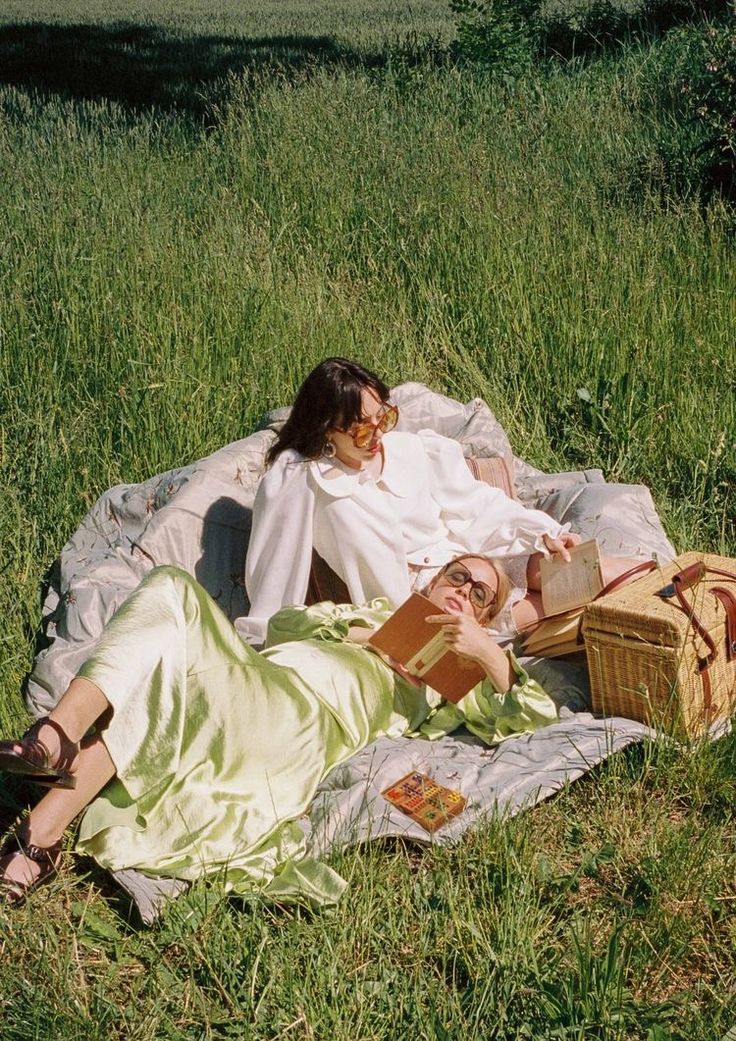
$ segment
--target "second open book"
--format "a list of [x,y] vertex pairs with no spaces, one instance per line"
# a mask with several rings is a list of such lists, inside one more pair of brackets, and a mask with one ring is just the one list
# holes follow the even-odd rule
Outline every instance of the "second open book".
[[[484,678],[485,673],[477,663],[460,656],[444,643],[441,625],[426,621],[429,616],[442,614],[441,610],[423,595],[415,593],[369,638],[369,645],[400,664],[408,673],[424,682],[450,701],[457,702]],[[580,621],[584,606],[596,598],[604,587],[598,541],[592,540],[570,549],[571,562],[563,562],[558,556],[541,560],[541,577],[544,618],[524,642],[523,653],[535,656],[556,657],[581,651],[583,646],[579,638]]]
[[570,548],[571,562],[566,562],[557,556],[542,559],[540,566],[542,600],[545,617],[523,642],[523,653],[530,656],[557,657],[582,651],[584,647],[580,635],[580,624],[584,607],[600,594],[604,586],[599,546],[595,539]]

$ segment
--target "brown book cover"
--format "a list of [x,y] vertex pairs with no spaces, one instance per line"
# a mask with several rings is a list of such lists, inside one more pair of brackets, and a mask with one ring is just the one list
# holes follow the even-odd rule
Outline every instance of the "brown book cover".
[[461,793],[440,785],[429,776],[413,770],[381,793],[384,798],[422,826],[428,833],[433,833],[465,809],[466,799]]
[[421,594],[415,592],[368,640],[370,646],[398,661],[406,670],[442,695],[446,700],[456,703],[485,678],[485,672],[478,663],[462,657],[446,646],[439,625],[425,622],[428,616],[442,614],[442,610]]

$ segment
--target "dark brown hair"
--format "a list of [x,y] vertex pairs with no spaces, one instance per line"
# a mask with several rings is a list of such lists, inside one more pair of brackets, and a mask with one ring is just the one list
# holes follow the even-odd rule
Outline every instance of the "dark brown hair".
[[340,357],[332,357],[324,360],[309,373],[298,392],[291,413],[266,456],[266,464],[271,465],[285,449],[293,448],[306,458],[313,459],[321,454],[327,431],[333,428],[346,428],[362,418],[362,390],[371,389],[382,402],[388,401],[389,389],[378,377],[357,363]]

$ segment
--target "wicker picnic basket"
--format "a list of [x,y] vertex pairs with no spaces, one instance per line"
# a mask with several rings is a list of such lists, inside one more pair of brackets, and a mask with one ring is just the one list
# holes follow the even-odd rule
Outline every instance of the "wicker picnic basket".
[[594,712],[628,717],[695,738],[709,728],[712,723],[736,713],[736,560],[693,551],[586,606],[583,625]]

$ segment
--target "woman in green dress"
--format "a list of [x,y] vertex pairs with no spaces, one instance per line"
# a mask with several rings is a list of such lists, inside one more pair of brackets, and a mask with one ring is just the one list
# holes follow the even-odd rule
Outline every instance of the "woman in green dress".
[[298,825],[325,774],[377,738],[419,732],[431,737],[464,724],[490,744],[555,720],[555,705],[508,652],[501,651],[483,628],[503,605],[509,583],[490,559],[469,554],[450,562],[426,591],[439,610],[432,618],[456,652],[479,663],[487,678],[455,707],[364,646],[367,636],[391,614],[385,599],[362,606],[326,604],[285,608],[271,619],[266,649],[259,654],[242,641],[215,603],[192,577],[173,567],[154,568],[110,622],[92,654],[53,711],[17,741],[0,741],[0,768],[46,783],[51,789],[8,836],[0,860],[0,880],[8,901],[21,902],[30,889],[57,870],[65,828],[83,811],[76,848],[111,870],[127,868],[186,879],[217,874],[237,893],[259,891],[278,899],[302,897],[321,904],[335,901],[346,884],[332,869],[306,857],[304,835]]

